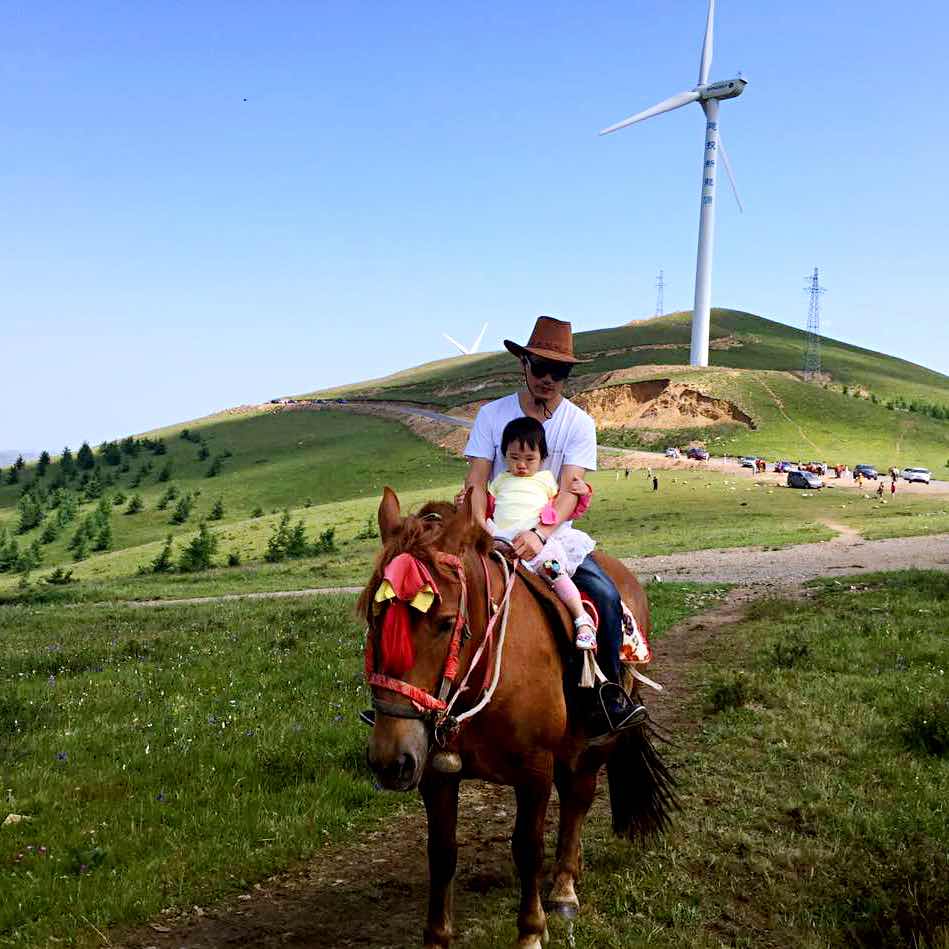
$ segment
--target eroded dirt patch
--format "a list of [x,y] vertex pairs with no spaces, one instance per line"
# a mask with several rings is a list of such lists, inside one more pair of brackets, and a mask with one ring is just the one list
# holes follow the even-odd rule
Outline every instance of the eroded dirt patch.
[[577,405],[592,415],[598,428],[645,427],[660,429],[675,429],[737,422],[755,429],[754,420],[731,401],[712,397],[691,386],[668,379],[653,379],[585,391],[576,395],[573,400]]

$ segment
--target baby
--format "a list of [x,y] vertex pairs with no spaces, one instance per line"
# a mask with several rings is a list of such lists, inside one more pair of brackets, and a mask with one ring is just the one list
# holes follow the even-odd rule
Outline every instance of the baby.
[[[542,551],[529,561],[522,561],[528,568],[546,579],[571,614],[576,632],[575,645],[579,650],[593,650],[597,647],[594,623],[583,607],[579,591],[571,578],[578,566],[595,547],[595,542],[585,533],[564,522],[546,540],[537,529],[538,525],[556,523],[556,514],[551,502],[558,492],[558,486],[551,472],[539,468],[548,454],[544,429],[540,422],[527,416],[510,421],[503,431],[501,445],[507,469],[487,486],[495,501],[493,515],[484,524],[492,536],[510,541],[523,531],[534,531],[543,542]],[[589,495],[581,499],[578,512],[585,510],[589,503]]]

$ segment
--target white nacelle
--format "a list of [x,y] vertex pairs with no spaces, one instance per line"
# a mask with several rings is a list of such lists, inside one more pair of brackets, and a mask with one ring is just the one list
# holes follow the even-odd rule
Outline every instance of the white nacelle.
[[738,96],[743,92],[747,82],[744,78],[738,78],[721,81],[702,86],[697,87],[695,91],[698,92],[702,100],[715,99],[721,100],[733,98]]

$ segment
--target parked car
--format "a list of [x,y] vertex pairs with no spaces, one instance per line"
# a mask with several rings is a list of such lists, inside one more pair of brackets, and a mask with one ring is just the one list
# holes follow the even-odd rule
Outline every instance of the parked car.
[[668,447],[665,451],[665,457],[673,459],[680,459],[680,450],[676,447]]
[[690,447],[687,452],[687,458],[697,460],[705,461],[709,459],[709,452],[703,448],[695,447]]
[[792,488],[815,489],[821,489],[824,485],[822,479],[817,475],[811,472],[800,470],[793,470],[788,472],[787,481],[787,485]]
[[755,468],[758,460],[757,456],[741,456],[739,459],[739,463],[741,467]]
[[917,467],[909,467],[902,470],[902,478],[909,482],[917,482],[929,484],[931,480],[931,473],[929,469]]
[[789,460],[783,460],[775,463],[774,466],[774,471],[777,473],[785,473],[793,470],[797,470],[797,465]]
[[853,472],[854,479],[859,474],[864,478],[871,480],[876,480],[878,477],[878,473],[874,466],[863,464],[854,465]]

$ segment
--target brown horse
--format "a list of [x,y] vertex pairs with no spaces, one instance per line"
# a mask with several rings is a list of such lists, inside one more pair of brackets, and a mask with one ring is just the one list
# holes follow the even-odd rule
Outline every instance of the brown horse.
[[[455,731],[445,731],[444,707],[463,680],[494,616],[505,589],[504,565],[489,556],[492,540],[473,520],[468,500],[459,506],[433,502],[403,519],[396,494],[386,486],[377,516],[383,545],[374,573],[358,604],[367,621],[367,671],[376,710],[368,760],[382,786],[394,790],[420,789],[427,812],[430,895],[423,943],[428,947],[448,947],[453,931],[452,884],[457,858],[456,832],[459,780],[472,777],[514,787],[518,806],[511,846],[521,885],[517,946],[536,948],[546,939],[546,918],[540,895],[545,817],[553,783],[560,798],[560,824],[548,909],[571,918],[580,908],[574,885],[580,874],[580,835],[603,764],[607,767],[614,832],[629,839],[665,829],[674,803],[669,776],[643,729],[630,729],[604,744],[591,748],[577,720],[573,690],[564,688],[572,651],[559,642],[547,609],[521,581],[512,583],[499,677],[490,702]],[[632,574],[614,558],[596,554],[647,635],[650,621],[645,593]],[[455,715],[477,704],[491,675],[492,659],[485,655],[452,710]],[[392,562],[412,571],[416,581],[402,597],[379,601],[376,595]],[[433,768],[431,750],[447,736],[450,747],[460,756],[460,771],[448,774]],[[428,580],[437,593],[427,610],[423,601],[412,610],[407,603]],[[496,619],[492,636],[497,636],[502,620]]]

